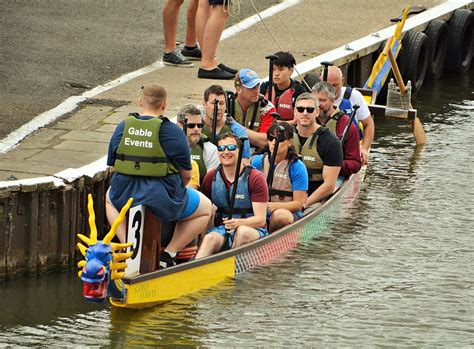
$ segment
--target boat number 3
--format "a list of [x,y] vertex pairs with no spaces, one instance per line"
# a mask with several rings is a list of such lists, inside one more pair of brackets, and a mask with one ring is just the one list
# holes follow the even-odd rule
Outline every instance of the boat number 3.
[[132,260],[135,259],[139,250],[140,245],[141,233],[140,235],[141,229],[142,217],[142,213],[140,210],[136,210],[134,215],[132,219],[132,228],[135,233],[135,241],[133,246],[132,247],[133,254],[131,257]]

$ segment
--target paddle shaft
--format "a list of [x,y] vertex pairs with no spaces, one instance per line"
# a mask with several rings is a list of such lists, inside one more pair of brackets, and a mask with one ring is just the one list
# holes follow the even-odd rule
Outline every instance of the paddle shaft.
[[268,94],[268,101],[272,102],[273,88],[273,72],[274,60],[279,58],[278,56],[274,55],[269,55],[264,58],[269,59],[269,73],[268,90],[267,88]]
[[229,91],[227,93],[227,104],[226,108],[227,110],[227,114],[233,118],[235,118],[235,95],[233,92]]
[[256,119],[257,111],[259,111],[261,103],[263,100],[264,96],[261,94],[260,93],[258,101],[254,104],[254,107],[252,115],[251,120],[249,127],[250,130],[254,130],[253,129]]
[[213,104],[214,104],[213,111],[212,129],[211,136],[211,142],[215,145],[217,145],[217,139],[216,135],[217,131],[217,124],[218,106],[218,99],[214,99]]
[[[239,138],[241,143],[237,160],[237,164],[235,172],[234,182],[232,185],[232,189],[229,206],[229,211],[228,220],[232,219],[233,215],[234,208],[235,202],[235,198],[237,191],[238,183],[240,175],[240,169],[242,161],[244,142],[249,138],[243,137]],[[225,251],[229,249],[228,241],[231,233],[226,229],[224,237],[224,241],[220,251]]]
[[320,63],[324,66],[323,73],[323,81],[327,82],[328,74],[328,67],[333,65],[332,63],[325,61]]
[[183,122],[183,131],[186,136],[187,136],[187,121],[188,121],[186,117]]
[[279,144],[281,140],[281,136],[283,135],[284,129],[281,125],[278,130],[277,135],[275,140],[275,144],[274,149],[270,156],[269,163],[269,171],[267,175],[267,185],[270,190],[273,182],[274,174],[274,166],[276,158],[278,151]]
[[346,138],[351,125],[353,123],[357,110],[361,106],[357,105],[353,105],[352,114],[351,112],[350,119],[343,132],[341,139],[341,144],[343,144]]
[[234,209],[236,192],[237,192],[237,188],[240,175],[240,169],[242,161],[244,142],[249,138],[243,137],[241,138],[239,138],[239,139],[241,143],[237,160],[237,164],[235,172],[234,183],[233,183],[231,195],[230,200],[229,214],[228,219],[232,219]]
[[[382,53],[383,55],[388,55],[392,68],[393,72],[401,93],[403,95],[407,94],[407,90],[400,72],[398,65],[394,56],[390,48],[393,37],[389,37]],[[417,145],[421,145],[426,143],[426,135],[420,120],[416,115],[415,118],[412,122],[413,132]],[[412,105],[410,100],[409,108],[413,109]]]

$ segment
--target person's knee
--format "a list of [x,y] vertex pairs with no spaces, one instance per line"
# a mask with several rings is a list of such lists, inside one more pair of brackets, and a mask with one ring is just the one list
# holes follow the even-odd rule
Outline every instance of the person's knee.
[[212,203],[208,197],[207,197],[203,194],[199,192],[200,200],[200,204],[198,208],[202,213],[204,215],[211,216],[213,212],[213,207]]
[[234,235],[234,244],[232,244],[236,247],[250,242],[258,239],[258,233],[255,229],[245,226],[240,226],[235,230]]
[[175,9],[179,10],[181,6],[184,2],[184,0],[168,0],[168,1],[165,5],[165,6],[174,8]]
[[220,234],[212,232],[207,234],[206,234],[203,240],[203,241],[202,245],[206,245],[211,246],[217,248],[221,246],[223,242],[223,238]]
[[280,225],[287,225],[293,222],[293,216],[291,212],[287,210],[277,210],[272,214],[271,221],[279,224]]

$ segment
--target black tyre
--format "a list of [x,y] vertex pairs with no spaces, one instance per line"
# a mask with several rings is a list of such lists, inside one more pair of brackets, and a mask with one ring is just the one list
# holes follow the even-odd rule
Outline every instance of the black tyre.
[[405,36],[402,41],[403,49],[403,56],[404,68],[402,74],[404,81],[410,80],[412,85],[412,94],[416,94],[423,84],[427,72],[429,48],[428,43],[428,39],[425,33],[410,30]]
[[453,14],[449,21],[448,32],[448,42],[447,53],[445,63],[445,67],[450,70],[458,72],[466,72],[470,66],[474,52],[474,11],[463,9],[457,9]]
[[319,80],[320,75],[312,72],[309,73],[308,73],[304,76],[304,80],[309,87],[311,89],[316,83],[320,81],[320,78]]
[[444,21],[437,19],[430,21],[425,31],[428,38],[429,51],[428,58],[427,76],[433,80],[438,79],[441,75],[443,71],[444,66],[444,62],[446,57],[448,40],[448,25]]

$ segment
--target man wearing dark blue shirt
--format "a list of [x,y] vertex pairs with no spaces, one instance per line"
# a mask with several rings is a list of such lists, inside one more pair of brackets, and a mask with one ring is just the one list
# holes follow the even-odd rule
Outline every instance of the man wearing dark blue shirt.
[[[128,117],[117,126],[109,145],[107,164],[115,167],[110,189],[107,194],[106,213],[110,224],[114,221],[119,211],[130,197],[134,198],[133,205],[145,205],[159,218],[164,221],[179,220],[173,237],[162,256],[162,267],[174,266],[176,254],[198,235],[207,225],[211,212],[211,202],[199,192],[186,187],[191,177],[192,169],[190,159],[190,152],[186,137],[181,129],[162,115],[166,109],[166,90],[158,85],[148,85],[143,87],[138,102],[140,115]],[[125,224],[123,223],[116,232],[120,241],[125,241]]]

